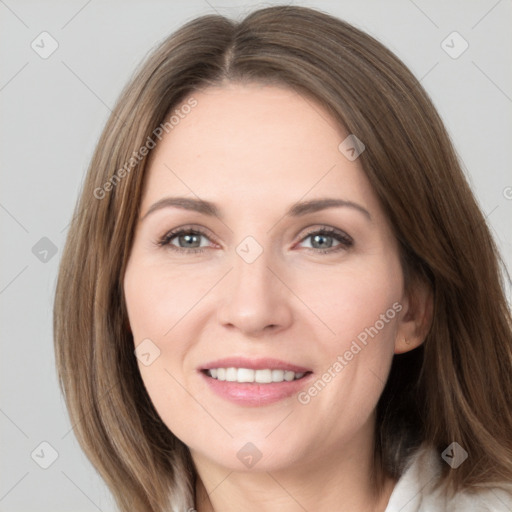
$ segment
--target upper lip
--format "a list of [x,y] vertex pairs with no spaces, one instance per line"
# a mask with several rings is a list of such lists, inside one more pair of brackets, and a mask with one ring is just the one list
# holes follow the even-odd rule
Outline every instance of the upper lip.
[[304,367],[280,360],[271,358],[261,358],[251,359],[243,357],[229,357],[209,362],[201,366],[198,370],[208,370],[218,368],[229,368],[231,367],[252,369],[256,370],[261,369],[278,369],[288,371],[292,371],[296,373],[302,373],[311,372],[312,370]]

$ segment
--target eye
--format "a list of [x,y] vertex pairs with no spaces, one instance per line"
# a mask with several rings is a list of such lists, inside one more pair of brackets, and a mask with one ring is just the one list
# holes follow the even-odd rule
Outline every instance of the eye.
[[167,246],[174,251],[186,253],[199,253],[204,252],[205,248],[209,246],[209,243],[203,244],[201,238],[208,239],[207,234],[202,230],[198,228],[186,228],[178,228],[167,233],[157,242],[157,245],[161,247]]
[[[168,248],[179,253],[202,253],[211,245],[207,242],[209,235],[200,228],[183,227],[167,232],[157,243],[158,246]],[[352,238],[344,232],[337,229],[326,226],[320,228],[309,232],[306,236],[302,238],[302,242],[311,238],[311,243],[310,247],[306,247],[307,250],[323,254],[336,252],[350,248],[353,244]]]
[[[341,250],[345,250],[349,248],[353,245],[353,241],[351,237],[342,231],[324,225],[322,228],[311,231],[301,240],[303,241],[310,239],[312,244],[306,249],[323,254],[328,253],[333,253]],[[334,241],[338,241],[338,245],[334,245]]]

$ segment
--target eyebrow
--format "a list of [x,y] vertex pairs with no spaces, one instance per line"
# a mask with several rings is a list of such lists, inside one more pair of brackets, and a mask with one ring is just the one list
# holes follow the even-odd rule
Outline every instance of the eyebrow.
[[[140,220],[143,221],[152,213],[158,210],[169,207],[174,207],[186,210],[193,211],[209,216],[214,216],[222,219],[223,217],[218,206],[209,201],[199,199],[184,197],[166,197],[159,200],[152,205]],[[295,203],[286,211],[285,216],[292,217],[298,217],[317,212],[326,209],[336,207],[350,207],[362,213],[368,220],[372,220],[370,213],[362,206],[355,202],[342,199],[332,198],[323,198]]]

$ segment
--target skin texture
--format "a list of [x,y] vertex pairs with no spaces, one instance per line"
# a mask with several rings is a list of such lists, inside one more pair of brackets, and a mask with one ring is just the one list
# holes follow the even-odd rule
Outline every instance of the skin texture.
[[[169,429],[189,447],[200,477],[197,510],[276,510],[384,510],[395,481],[387,481],[384,494],[375,497],[371,478],[375,408],[386,381],[394,353],[411,350],[423,342],[428,296],[421,288],[406,294],[396,239],[358,160],[349,161],[337,147],[348,136],[318,103],[289,89],[272,86],[227,84],[193,94],[198,104],[162,140],[152,153],[141,206],[141,215],[124,280],[125,295],[135,346],[149,338],[161,352],[149,367],[138,362],[142,378],[157,411]],[[307,405],[294,396],[260,407],[239,406],[213,393],[197,369],[211,360],[232,356],[275,358],[312,369],[314,382],[346,352],[360,333],[377,322],[396,303],[401,309]],[[217,203],[223,219],[172,207],[161,208],[144,217],[153,204],[167,196],[198,198]],[[355,202],[369,212],[371,219],[353,207],[336,207],[294,218],[285,216],[286,210],[296,202],[328,197]],[[197,240],[205,251],[193,254],[182,237],[174,237],[171,243],[185,252],[179,253],[157,243],[172,229],[192,225],[208,232]],[[320,249],[310,234],[326,225],[349,235],[354,243],[347,247],[329,234]],[[235,249],[247,236],[252,236],[264,252],[250,264]],[[262,458],[250,469],[236,455],[248,441],[256,446]],[[331,253],[320,252],[332,244]]]

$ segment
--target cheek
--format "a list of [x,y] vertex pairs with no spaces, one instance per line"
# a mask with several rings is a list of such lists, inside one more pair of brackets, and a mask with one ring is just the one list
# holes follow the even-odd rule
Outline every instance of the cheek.
[[359,279],[351,283],[347,283],[342,292],[333,297],[332,304],[332,312],[329,317],[329,321],[333,324],[336,335],[336,341],[337,349],[345,351],[358,344],[364,348],[369,347],[372,339],[379,343],[372,343],[373,350],[388,352],[390,345],[394,345],[394,338],[397,322],[397,316],[402,307],[399,302],[400,294],[396,289],[396,284],[385,280],[378,281],[374,279]]
[[198,303],[215,281],[215,276],[202,275],[196,272],[188,272],[180,268],[162,265],[141,265],[135,257],[131,262],[127,269],[124,282],[124,287],[128,314],[135,342],[142,338],[151,337],[161,339],[170,334],[170,332]]
[[370,340],[379,340],[378,347],[387,353],[390,344],[394,344],[394,336],[401,306],[403,282],[402,272],[398,259],[391,257],[382,257],[362,258],[349,265],[337,269],[333,267],[327,272],[316,273],[305,279],[301,277],[296,283],[297,293],[308,307],[319,319],[316,339],[321,351],[332,356],[349,349],[353,340],[358,340],[363,347]]
[[187,373],[185,369],[186,357],[197,336],[192,332],[201,322],[197,317],[199,303],[219,278],[211,272],[191,272],[178,268],[160,264],[156,265],[149,264],[135,253],[130,261],[125,274],[124,289],[127,309],[135,347],[145,347],[143,351],[151,354],[150,364],[145,364],[144,358],[138,359],[138,367],[146,390],[158,413],[166,425],[181,439],[188,439],[187,435],[194,428],[189,419],[204,416],[204,411],[188,391]]
[[[188,425],[191,412],[191,399],[182,386],[183,378],[179,369],[187,350],[187,338],[179,335],[180,320],[190,308],[189,304],[196,296],[192,286],[183,286],[183,280],[175,273],[166,273],[165,268],[141,264],[135,254],[129,262],[124,281],[124,292],[129,319],[134,341],[134,349],[140,350],[137,363],[144,386],[158,414],[169,429],[181,438],[181,425]],[[150,353],[149,360],[144,359],[144,353]],[[194,411],[198,416],[201,411]]]
[[374,262],[352,268],[345,272],[332,272],[330,276],[316,281],[316,287],[309,287],[310,293],[306,294],[306,287],[301,290],[304,298],[322,321],[316,330],[317,345],[316,350],[321,367],[316,380],[299,398],[301,403],[317,410],[318,417],[331,418],[344,418],[352,425],[361,425],[375,407],[386,382],[393,356],[397,326],[402,308],[400,301],[402,297],[402,276],[400,264],[393,259],[380,258]]

